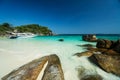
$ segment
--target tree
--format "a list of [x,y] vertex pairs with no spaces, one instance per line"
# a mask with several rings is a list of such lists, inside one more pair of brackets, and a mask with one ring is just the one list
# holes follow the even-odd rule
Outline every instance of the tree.
[[8,23],[3,23],[2,26],[10,28],[10,24]]
[[12,31],[17,30],[17,32],[23,32],[21,33],[25,32],[29,32],[40,35],[42,34],[43,35],[51,35],[52,33],[52,32],[48,27],[39,25],[37,24],[33,24],[23,25],[14,27],[10,27],[12,26],[8,23],[2,23],[4,24],[0,24],[0,35],[6,35],[6,31]]

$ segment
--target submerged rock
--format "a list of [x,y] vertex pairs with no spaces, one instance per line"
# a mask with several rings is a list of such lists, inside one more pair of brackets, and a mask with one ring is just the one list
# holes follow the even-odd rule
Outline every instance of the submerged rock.
[[88,73],[90,74],[86,73],[90,71],[88,70],[83,67],[77,69],[78,73],[78,76],[79,80],[103,80],[103,78],[98,74],[97,73],[96,71],[93,75],[93,72],[92,74]]
[[14,70],[10,73],[3,77],[2,80],[37,80],[41,71],[43,70],[45,64],[48,63],[47,66],[46,68],[45,66],[45,70],[43,75],[42,76],[42,80],[64,80],[64,76],[61,65],[60,61],[58,56],[54,54],[54,55],[47,56],[34,60],[31,62],[22,66],[23,67],[17,68],[19,69]]
[[44,74],[42,80],[64,80],[64,76],[61,65],[60,61],[57,55],[50,55],[48,61],[49,62],[44,72]]
[[116,56],[118,55],[114,56],[102,54],[94,54],[94,56],[97,61],[97,62],[102,69],[108,72],[113,73],[120,76],[120,56]]
[[101,76],[97,74],[95,75],[87,75],[80,79],[83,80],[103,80]]
[[64,40],[65,39],[60,39],[57,41],[59,41],[63,42]]
[[3,77],[2,80],[36,80],[43,67],[46,62],[47,62],[48,58],[46,55],[45,57],[44,57],[34,60],[31,62],[27,64],[26,64],[19,68],[15,70],[14,70],[10,73]]

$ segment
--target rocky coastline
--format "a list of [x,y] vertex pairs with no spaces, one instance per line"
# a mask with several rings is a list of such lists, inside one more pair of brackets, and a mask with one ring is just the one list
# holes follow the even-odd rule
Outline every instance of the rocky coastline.
[[[109,73],[116,74],[114,75],[120,76],[120,66],[119,68],[120,64],[120,40],[114,41],[110,40],[100,39],[101,40],[97,40],[96,48],[90,47],[90,45],[88,45],[87,49],[86,47],[87,51],[79,53],[77,53],[74,55],[80,57],[83,56],[87,56],[89,60],[100,68]],[[84,45],[83,46],[84,48]]]

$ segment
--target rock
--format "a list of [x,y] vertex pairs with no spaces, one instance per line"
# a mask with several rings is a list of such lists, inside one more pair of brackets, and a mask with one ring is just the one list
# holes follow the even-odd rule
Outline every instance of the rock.
[[97,40],[96,35],[88,34],[90,35],[84,35],[82,36],[82,40],[92,42],[96,42]]
[[108,40],[101,39],[97,40],[96,48],[97,46],[97,48],[101,48],[110,49],[114,43],[115,42]]
[[64,80],[64,76],[61,65],[60,61],[57,55],[50,55],[48,61],[49,62],[44,72],[44,74],[42,80]]
[[115,51],[111,49],[109,49],[104,51],[103,50],[102,54],[113,55],[118,55],[119,57],[120,53],[118,53]]
[[[47,56],[34,60],[27,64],[26,64],[19,68],[15,70],[14,70],[10,73],[3,77],[2,80],[37,80],[39,77],[39,73],[41,77],[40,71],[41,72],[43,70],[44,70],[44,74],[42,75],[42,79],[40,80],[64,80],[64,76],[61,65],[60,61],[57,55],[54,54],[54,55]],[[45,70],[43,69],[45,64],[47,63],[46,68],[45,66]]]
[[34,60],[31,62],[27,64],[26,64],[19,68],[15,70],[14,70],[10,73],[3,77],[2,80],[36,80],[43,67],[46,62],[47,62],[48,58],[46,55],[45,57],[44,57]]
[[79,57],[83,56],[87,56],[88,57],[92,56],[94,52],[92,51],[86,51],[84,52],[73,54]]
[[74,55],[79,57],[84,56],[90,57],[91,56],[94,54],[100,53],[110,55],[120,55],[120,54],[115,51],[111,49],[98,48],[96,48],[88,47],[87,49],[88,51],[83,52],[74,54]]
[[103,80],[101,76],[97,74],[95,75],[87,75],[80,79],[81,80]]
[[114,45],[113,47],[113,51],[114,50],[119,53],[120,53],[120,40],[117,40]]
[[101,68],[107,72],[115,74],[119,76],[120,76],[120,56],[116,55],[118,56],[114,56],[102,54],[96,54],[92,55],[94,56],[97,61],[97,62]]
[[95,53],[96,52],[101,52],[102,54],[113,55],[120,55],[120,53],[117,52],[112,49],[108,49],[100,48],[87,48],[88,51],[91,51]]
[[[79,78],[79,80],[103,80],[103,78],[100,75],[96,73],[93,74],[93,70],[92,73],[89,73],[90,71],[84,68],[84,67],[79,68],[77,70],[78,71],[78,78]],[[88,72],[88,73],[87,73]]]
[[96,54],[91,55],[93,56],[88,57],[88,59],[90,62],[91,63],[94,65],[100,67],[102,69],[101,66],[99,66],[99,65],[94,55]]
[[112,49],[117,52],[120,53],[120,40],[115,41],[117,42],[114,41],[101,39],[102,40],[98,40],[96,46],[98,48],[111,49]]
[[59,41],[63,42],[64,40],[65,39],[60,39],[57,41]]
[[85,47],[89,47],[87,48],[91,47],[95,47],[91,44],[85,44],[83,45],[78,45],[76,46]]
[[98,51],[98,48],[89,47],[85,49],[89,50],[87,51]]

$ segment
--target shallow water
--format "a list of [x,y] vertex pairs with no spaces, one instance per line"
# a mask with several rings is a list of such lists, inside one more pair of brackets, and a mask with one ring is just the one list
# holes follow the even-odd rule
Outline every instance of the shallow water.
[[[46,55],[53,54],[57,54],[59,57],[61,61],[62,66],[65,78],[65,80],[79,80],[78,78],[78,74],[77,69],[84,67],[86,70],[85,74],[97,74],[101,75],[104,79],[105,80],[120,80],[120,78],[116,76],[109,73],[109,74],[105,72],[91,63],[89,61],[87,57],[79,57],[73,56],[75,53],[84,51],[86,50],[81,47],[79,47],[76,45],[89,44],[87,43],[95,45],[96,43],[85,42],[81,40],[81,36],[43,36],[41,37],[30,38],[22,39],[9,39],[1,38],[0,41],[0,64],[1,62],[0,69],[0,78],[7,74],[13,70],[28,62],[32,60]],[[120,38],[118,37],[113,37],[115,36],[109,37],[111,36],[107,37],[104,36],[104,38],[109,38],[113,40],[116,40]],[[61,38],[65,39],[64,40],[63,42],[60,42],[57,40]],[[99,38],[103,38],[103,36],[99,36]]]

